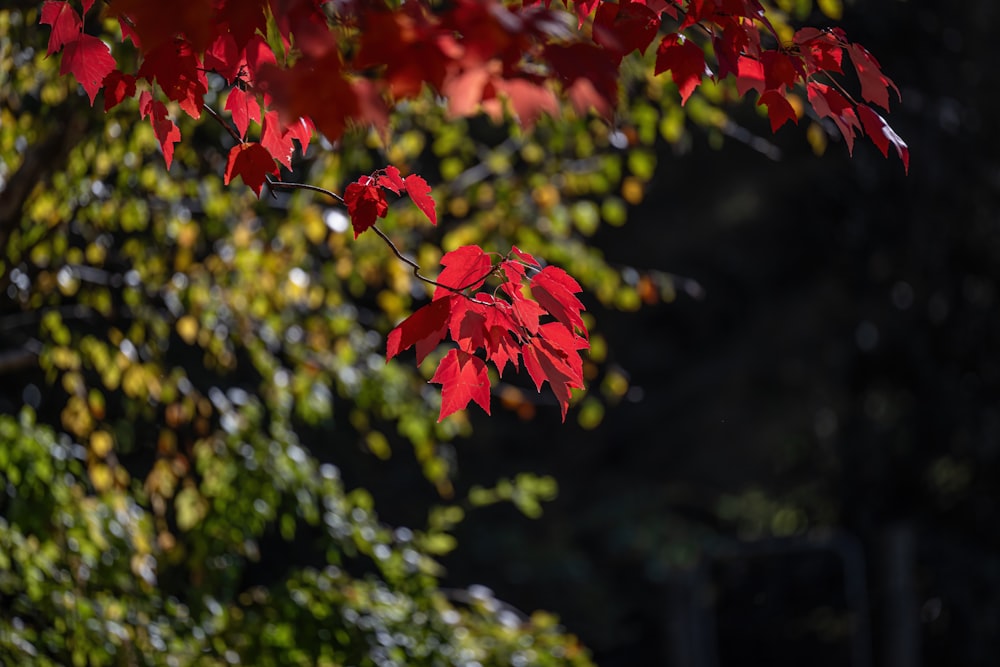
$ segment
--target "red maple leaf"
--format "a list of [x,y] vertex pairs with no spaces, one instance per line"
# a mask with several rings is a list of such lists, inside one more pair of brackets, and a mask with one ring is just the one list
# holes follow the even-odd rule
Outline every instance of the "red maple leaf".
[[520,339],[521,326],[514,317],[512,306],[503,300],[497,300],[492,308],[486,310],[486,325],[487,333],[484,343],[487,359],[493,362],[501,376],[508,362],[512,364],[516,370],[519,366],[520,346],[515,339],[515,335]]
[[217,8],[216,20],[228,26],[229,30],[227,34],[231,34],[237,47],[241,50],[254,37],[258,30],[265,35],[267,30],[267,25],[265,12],[266,0],[222,0],[221,6]]
[[852,154],[857,130],[862,128],[853,106],[845,97],[831,87],[811,80],[807,85],[807,96],[813,108],[821,118],[828,117],[835,123],[845,140],[850,154]]
[[192,45],[195,52],[204,52],[211,42],[215,23],[213,19],[213,0],[186,0],[182,2],[158,2],[146,0],[111,0],[107,9],[108,15],[122,19],[127,16],[129,21],[122,21],[123,26],[127,24],[138,34],[142,49],[147,52],[172,41],[180,34]]
[[[320,58],[300,58],[292,68],[285,69],[269,63],[263,64],[257,72],[258,86],[272,98],[274,107],[280,111],[285,122],[300,118],[309,118],[329,141],[340,139],[350,120],[384,129],[388,121],[387,111],[376,86],[365,80],[347,81],[338,53],[334,49]],[[323,86],[317,86],[316,81],[323,81]]]
[[47,55],[51,56],[67,45],[77,40],[82,32],[82,21],[79,14],[70,6],[69,2],[60,0],[46,0],[42,6],[40,23],[52,26],[48,42]]
[[166,107],[162,102],[154,99],[149,91],[144,91],[140,94],[139,103],[140,113],[143,118],[149,117],[155,134],[163,152],[167,168],[169,171],[174,151],[174,144],[180,141],[181,137],[180,131],[169,117]]
[[76,39],[66,44],[63,51],[60,74],[72,73],[88,95],[92,106],[106,76],[115,69],[116,63],[107,45],[96,37],[83,33]]
[[866,105],[858,103],[857,112],[865,131],[886,158],[888,154],[888,147],[890,143],[895,147],[897,153],[904,165],[904,169],[908,174],[909,154],[908,146],[888,124],[883,117]]
[[328,47],[330,34],[326,16],[320,6],[329,0],[268,0],[270,17],[274,22],[281,37],[286,46],[294,42],[297,49],[310,58],[318,56]]
[[790,120],[797,124],[798,118],[794,108],[782,92],[778,90],[768,90],[759,96],[758,105],[766,105],[771,126],[772,132],[776,132],[784,123]]
[[562,84],[565,94],[578,114],[585,114],[592,109],[599,115],[606,118],[610,117],[618,99],[618,72],[615,59],[609,56],[609,52],[597,45],[578,42],[567,45],[559,44],[550,44],[545,47],[544,55],[551,65],[558,79]]
[[565,363],[570,376],[574,382],[573,387],[583,387],[583,360],[579,352],[589,349],[590,345],[586,338],[572,331],[558,322],[550,322],[541,326],[536,337],[543,340],[565,356]]
[[799,64],[790,56],[784,53],[776,51],[765,51],[761,56],[760,61],[763,69],[765,80],[765,90],[775,90],[782,91],[786,88],[794,87],[799,78],[805,74],[799,70]]
[[238,87],[233,87],[229,93],[224,108],[231,113],[233,121],[242,137],[246,137],[250,121],[261,123],[261,109],[256,94]]
[[738,93],[743,97],[751,90],[755,90],[759,93],[763,92],[765,84],[765,78],[763,64],[758,60],[745,56],[741,56],[737,58],[736,73],[736,84]]
[[[574,350],[565,350],[552,343],[541,334],[534,337],[522,349],[524,365],[539,391],[544,383],[548,382],[559,403],[564,422],[571,397],[571,388],[583,388],[582,371],[578,373],[575,368],[576,364],[572,359],[581,360]],[[543,326],[543,331],[548,331],[548,327],[566,330],[560,323],[550,323]],[[582,369],[582,360],[579,367]]]
[[393,97],[397,99],[414,97],[420,93],[425,82],[440,92],[449,68],[463,55],[463,51],[453,35],[433,21],[423,3],[403,3],[399,11],[390,11],[376,3],[361,4],[359,45],[352,64],[355,69],[360,70],[376,67],[384,67],[383,77]]
[[525,331],[531,334],[536,334],[539,328],[540,318],[548,312],[536,301],[526,298],[521,285],[508,282],[502,285],[503,291],[511,297],[512,316]]
[[530,288],[533,296],[544,309],[558,321],[564,324],[571,332],[575,329],[586,333],[586,327],[580,314],[584,307],[575,294],[582,291],[581,286],[563,270],[557,267],[547,266],[534,276],[531,281]]
[[451,7],[442,17],[441,27],[445,32],[460,35],[462,49],[460,58],[464,64],[478,65],[494,60],[499,61],[505,69],[514,69],[532,45],[532,37],[540,37],[538,19],[548,13],[536,10],[532,12],[519,12],[513,7],[501,2],[484,2],[477,0],[458,0],[450,3]]
[[245,57],[241,57],[241,50],[231,33],[227,32],[217,35],[211,45],[205,52],[203,58],[205,69],[216,72],[231,83],[238,79],[243,72],[246,64]]
[[864,99],[880,106],[885,110],[889,111],[889,100],[888,91],[890,87],[900,96],[899,90],[891,79],[882,73],[880,66],[873,56],[862,46],[855,43],[848,46],[848,52],[854,64],[861,86],[861,94]]
[[460,247],[444,255],[440,263],[445,267],[440,273],[437,279],[438,284],[432,298],[437,299],[444,298],[453,294],[455,290],[476,289],[482,286],[485,280],[492,271],[492,263],[489,255],[478,246],[471,245]]
[[666,35],[658,47],[654,73],[657,75],[669,70],[680,93],[683,106],[703,79],[705,72],[705,60],[702,48],[690,40],[686,40],[677,34]]
[[574,3],[576,13],[578,17],[579,27],[582,27],[588,16],[594,11],[595,5],[596,7],[601,0],[575,0]]
[[636,50],[643,54],[655,37],[660,27],[660,20],[658,14],[639,2],[624,2],[616,4],[605,2],[599,5],[594,20],[593,35],[594,41],[609,50],[619,58]]
[[437,221],[436,210],[436,205],[433,199],[430,195],[431,189],[424,179],[418,175],[412,174],[406,177],[404,181],[406,192],[415,205],[428,217],[432,224],[436,225]]
[[298,141],[300,148],[300,154],[305,155],[309,145],[314,127],[311,121],[307,118],[299,118],[286,127],[287,135],[292,139]]
[[269,111],[265,116],[262,129],[261,143],[278,162],[291,169],[291,159],[294,148],[290,134],[284,131],[279,119],[278,111]]
[[395,166],[388,165],[377,178],[378,185],[391,191],[398,196],[402,192],[406,191],[406,184],[399,171]]
[[122,41],[123,45],[126,40],[131,40],[135,47],[141,50],[141,40],[134,28],[131,20],[124,16],[119,16],[118,21],[122,36]]
[[540,267],[539,262],[530,254],[521,250],[516,246],[512,246],[511,251],[512,249],[513,254],[526,264],[533,267]]
[[493,362],[502,377],[508,361],[517,371],[519,368],[519,360],[521,347],[515,342],[508,329],[498,326],[490,327],[486,346],[488,359]]
[[134,96],[136,91],[136,80],[134,76],[122,73],[119,69],[114,69],[111,73],[106,76],[102,84],[104,92],[105,105],[104,108],[106,112],[126,99]]
[[446,97],[448,112],[450,116],[471,116],[479,111],[485,89],[495,75],[488,65],[480,63],[474,66],[466,66],[451,74],[442,85],[442,94]]
[[372,226],[378,217],[385,217],[388,210],[388,203],[376,181],[369,176],[362,176],[357,181],[348,185],[344,194],[344,202],[347,207],[354,231],[355,238]]
[[490,383],[485,362],[478,357],[457,349],[451,349],[442,360],[430,382],[442,385],[442,402],[438,422],[455,412],[466,408],[470,401],[477,403],[486,413],[490,415]]
[[[418,365],[444,338],[448,331],[452,299],[441,299],[432,302],[418,309],[393,329],[387,337],[387,360],[392,358],[404,350],[416,345],[416,360]],[[455,299],[464,300],[462,296]]]
[[178,102],[181,108],[190,116],[197,119],[200,115],[204,96],[207,91],[207,79],[200,59],[194,51],[190,43],[181,39],[165,43],[147,53],[137,74],[151,82],[154,78],[169,99]]
[[[247,43],[241,63],[245,60],[246,70],[242,73],[248,85],[257,87],[258,72],[266,66],[277,66],[277,57],[262,35],[254,35]],[[267,93],[261,89],[259,92]],[[265,96],[265,100],[270,99]]]
[[839,33],[831,30],[819,30],[815,28],[807,27],[797,31],[794,36],[794,41],[799,47],[801,53],[806,62],[807,69],[810,73],[820,71],[842,73],[842,63],[844,46]]
[[240,176],[246,185],[250,187],[259,198],[262,187],[268,174],[278,176],[279,170],[271,154],[264,146],[259,143],[254,142],[235,145],[230,151],[224,178],[224,182],[228,185],[235,176]]
[[502,121],[505,109],[505,102],[509,102],[510,110],[523,127],[532,129],[543,114],[547,114],[553,117],[559,116],[559,102],[553,90],[543,82],[536,81],[536,77],[524,77],[516,76],[507,78],[495,77],[489,81],[489,86],[492,90],[493,97],[489,97],[489,93],[484,93],[483,110],[497,122]]
[[677,3],[673,0],[633,0],[637,2],[641,2],[651,9],[659,15],[665,13],[673,19],[677,19]]
[[488,333],[487,322],[487,314],[492,308],[493,298],[487,294],[479,294],[475,300],[455,294],[451,300],[452,306],[449,324],[449,329],[451,337],[463,351],[473,353],[479,348],[484,347]]
[[527,273],[525,265],[517,261],[507,259],[501,262],[499,266],[502,273],[506,278],[506,282],[503,286],[505,290],[509,288],[513,290],[519,290]]
[[719,17],[722,28],[721,32],[716,32],[712,40],[714,51],[718,65],[717,78],[722,79],[731,73],[738,74],[738,63],[741,57],[751,57],[756,59],[760,53],[760,34],[752,22],[746,21],[737,17]]
[[685,8],[685,12],[683,20],[679,27],[678,31],[682,31],[687,28],[697,24],[699,21],[714,19],[718,3],[717,0],[689,0]]

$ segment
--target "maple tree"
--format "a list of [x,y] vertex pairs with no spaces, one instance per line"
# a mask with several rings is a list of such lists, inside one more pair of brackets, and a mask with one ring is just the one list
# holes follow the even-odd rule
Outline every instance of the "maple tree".
[[[334,143],[351,127],[372,127],[389,142],[389,109],[430,89],[442,98],[452,117],[484,112],[497,120],[511,113],[523,126],[532,127],[543,114],[558,114],[562,98],[580,115],[593,113],[613,124],[619,96],[619,71],[626,56],[655,49],[654,75],[670,72],[683,104],[705,83],[731,79],[740,95],[756,92],[758,106],[765,107],[772,131],[799,120],[805,104],[837,127],[851,153],[857,136],[866,135],[885,156],[891,144],[908,170],[909,148],[871,104],[886,111],[897,88],[870,53],[838,29],[802,28],[790,35],[777,29],[759,0],[659,0],[502,3],[496,0],[458,0],[449,3],[298,0],[185,0],[175,3],[111,0],[105,8],[90,0],[45,0],[39,22],[51,27],[47,55],[61,54],[61,73],[74,75],[93,105],[103,90],[105,112],[137,96],[139,114],[150,121],[168,168],[182,135],[173,115],[179,111],[197,120],[206,110],[234,139],[223,171],[226,184],[238,177],[259,196],[264,189],[312,189],[345,205],[356,237],[370,229],[382,237],[398,257],[412,266],[414,276],[434,286],[433,298],[388,333],[387,358],[415,346],[418,365],[448,337],[456,345],[444,355],[430,381],[442,385],[441,419],[473,402],[490,412],[490,362],[498,374],[524,366],[538,390],[548,382],[565,418],[574,389],[584,387],[581,354],[589,348],[579,284],[563,270],[543,263],[517,247],[495,258],[478,246],[464,246],[445,255],[437,279],[426,278],[375,224],[389,212],[389,196],[407,196],[434,225],[438,217],[430,187],[422,177],[390,164],[347,185],[342,196],[320,187],[283,180],[281,168],[291,169],[295,142],[304,155],[316,131]],[[102,15],[117,20],[122,44],[129,41],[135,57],[118,54],[84,28]],[[228,91],[223,116],[205,104],[210,75],[220,77]],[[850,94],[844,82],[848,60],[860,86],[859,100]]]

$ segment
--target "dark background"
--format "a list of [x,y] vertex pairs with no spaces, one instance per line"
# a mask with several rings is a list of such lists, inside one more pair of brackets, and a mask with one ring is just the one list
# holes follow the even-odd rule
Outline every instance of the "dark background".
[[[836,140],[821,158],[810,153],[802,128],[785,127],[773,138],[783,156],[774,162],[734,140],[716,152],[699,136],[691,153],[676,156],[664,145],[649,196],[624,229],[612,230],[598,240],[612,262],[669,272],[698,281],[704,295],[631,314],[598,312],[598,327],[608,338],[612,361],[629,375],[633,390],[595,431],[560,424],[555,409],[541,412],[531,428],[496,417],[478,422],[476,439],[459,444],[459,485],[490,482],[500,474],[525,469],[556,476],[561,494],[539,521],[529,522],[509,508],[491,508],[469,523],[447,565],[454,584],[485,583],[517,607],[555,610],[604,665],[1000,665],[1000,553],[997,538],[1000,355],[997,292],[1000,273],[1000,174],[994,152],[997,70],[990,55],[1000,17],[994,2],[858,1],[847,7],[842,24],[851,39],[868,46],[903,93],[888,119],[912,150],[909,176],[893,153],[886,161],[866,139],[858,142],[852,159]],[[747,115],[747,125],[767,134],[762,122]]]

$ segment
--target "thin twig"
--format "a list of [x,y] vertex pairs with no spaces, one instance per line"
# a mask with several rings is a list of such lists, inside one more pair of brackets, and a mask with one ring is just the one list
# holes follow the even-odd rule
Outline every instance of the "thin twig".
[[343,197],[340,195],[324,188],[310,184],[279,181],[275,180],[268,176],[267,180],[269,187],[273,190],[307,190],[323,194],[335,200],[340,204],[344,204]]
[[380,229],[376,226],[372,224],[371,228],[389,247],[396,257],[414,269],[414,275],[420,279],[433,284],[438,285],[438,283],[419,274],[420,266],[413,260],[402,254],[392,240]]
[[380,229],[375,224],[370,227],[389,247],[398,259],[410,266],[413,270],[413,275],[420,280],[429,284],[448,290],[466,297],[473,302],[483,305],[492,305],[488,303],[480,301],[473,297],[464,293],[464,291],[482,282],[495,272],[496,267],[492,265],[489,272],[482,276],[461,287],[455,287],[444,284],[429,278],[420,274],[420,266],[413,260],[402,254],[392,240]]
[[203,108],[219,123],[221,127],[227,131],[234,140],[241,144],[246,143],[240,134],[236,130],[236,129],[231,126],[211,107],[207,103],[203,103]]

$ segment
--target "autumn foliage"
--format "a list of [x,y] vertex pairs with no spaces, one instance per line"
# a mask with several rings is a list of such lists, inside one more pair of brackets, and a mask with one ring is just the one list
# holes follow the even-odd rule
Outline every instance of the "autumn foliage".
[[[564,99],[576,114],[594,113],[613,123],[622,60],[634,53],[655,52],[654,74],[670,73],[683,103],[706,81],[732,79],[741,96],[756,93],[757,104],[766,108],[772,131],[801,118],[803,100],[815,117],[833,122],[851,152],[858,136],[867,136],[885,156],[891,145],[908,169],[909,149],[882,116],[899,90],[870,53],[838,29],[802,28],[783,41],[759,0],[566,0],[407,2],[299,0],[115,0],[97,6],[93,0],[45,0],[40,21],[51,28],[47,54],[61,54],[61,73],[74,75],[93,105],[102,91],[105,111],[135,98],[140,116],[151,123],[169,169],[176,144],[184,139],[175,121],[177,112],[198,119],[206,112],[224,125],[234,139],[223,174],[227,184],[237,176],[259,196],[265,186],[282,187],[282,169],[291,169],[296,145],[304,154],[317,132],[334,143],[351,127],[373,127],[389,139],[389,112],[395,104],[431,89],[454,117],[484,112],[497,119],[509,113],[529,128],[544,114],[557,114]],[[576,280],[516,247],[496,257],[475,245],[447,252],[436,280],[422,278],[435,285],[434,298],[389,332],[387,358],[414,347],[418,364],[448,338],[454,346],[443,355],[430,382],[442,385],[441,419],[473,402],[490,412],[491,363],[498,375],[524,367],[538,389],[548,382],[565,417],[574,388],[583,388],[582,353],[590,347]],[[342,195],[326,192],[347,208],[356,238],[386,216],[391,200],[406,196],[435,225],[439,220],[428,182],[402,167],[389,165],[348,185]],[[88,22],[103,18],[119,23],[122,53],[133,51],[137,57],[123,58],[86,30]],[[223,78],[228,92],[222,113],[204,106],[210,75]],[[852,96],[845,81],[857,81],[860,93]]]

